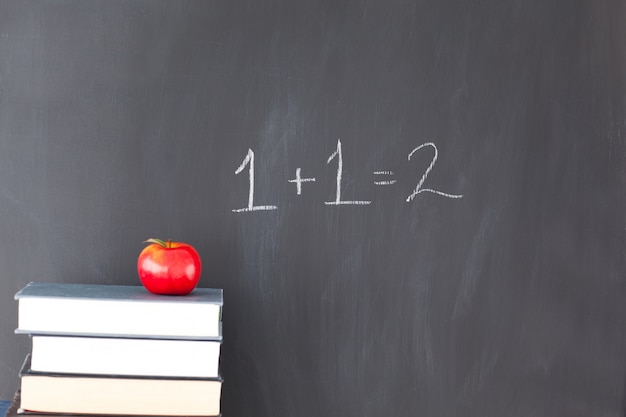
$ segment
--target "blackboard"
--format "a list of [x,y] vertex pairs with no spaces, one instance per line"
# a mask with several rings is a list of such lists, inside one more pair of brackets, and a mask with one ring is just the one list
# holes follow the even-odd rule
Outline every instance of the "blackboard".
[[17,371],[30,346],[27,338],[12,334],[18,319],[13,294],[29,281],[138,284],[135,263],[144,239],[152,237],[188,241],[200,251],[204,265],[201,285],[224,288],[223,416],[626,416],[626,5],[622,0],[490,1],[417,0],[397,1],[4,1],[0,3],[0,370],[0,397],[11,398],[18,384]]

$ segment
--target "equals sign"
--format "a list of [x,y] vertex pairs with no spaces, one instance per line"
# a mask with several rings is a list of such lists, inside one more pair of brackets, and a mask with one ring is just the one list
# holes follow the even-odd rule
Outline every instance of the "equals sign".
[[[391,185],[397,182],[394,178],[390,180],[375,180],[374,183],[376,185]],[[376,176],[393,176],[395,172],[389,171],[376,171],[372,173]]]

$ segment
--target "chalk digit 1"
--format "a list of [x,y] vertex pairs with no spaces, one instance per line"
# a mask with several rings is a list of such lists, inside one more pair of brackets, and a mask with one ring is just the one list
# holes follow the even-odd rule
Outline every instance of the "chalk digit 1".
[[242,172],[247,164],[249,175],[249,187],[248,206],[244,208],[238,209],[233,209],[232,211],[237,213],[240,212],[247,212],[256,211],[273,210],[277,209],[277,206],[269,205],[258,206],[254,206],[254,152],[249,148],[246,156],[239,167],[235,171],[236,175]]
[[337,165],[336,188],[336,196],[334,201],[325,202],[326,205],[367,205],[371,203],[371,201],[341,201],[341,183],[343,168],[343,163],[341,143],[338,139],[336,150],[330,156],[327,161],[328,165],[335,158],[337,158],[338,165]]

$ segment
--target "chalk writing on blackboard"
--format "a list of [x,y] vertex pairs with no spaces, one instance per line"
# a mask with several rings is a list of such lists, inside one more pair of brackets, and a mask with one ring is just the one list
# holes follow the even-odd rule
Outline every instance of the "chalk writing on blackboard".
[[[398,181],[394,179],[390,179],[392,180],[378,180],[373,182],[375,183],[373,184],[382,186],[387,185],[392,185],[394,184]],[[387,176],[391,176],[395,175],[393,171],[376,171],[372,173],[377,176],[383,176],[383,175]]]
[[269,205],[254,206],[254,153],[250,148],[240,166],[236,169],[235,174],[241,173],[247,165],[249,174],[249,187],[248,206],[244,208],[238,209],[234,209],[233,212],[245,212],[260,211],[273,210],[277,209],[277,206]]
[[299,167],[297,168],[296,169],[296,177],[297,178],[288,180],[288,182],[297,184],[296,185],[297,195],[301,195],[302,193],[302,183],[307,182],[314,182],[317,180],[314,178],[302,178],[301,175],[301,168]]
[[[436,145],[432,142],[426,142],[413,149],[408,155],[409,162],[416,152],[430,148],[433,150],[433,156],[429,165],[422,175],[415,188],[411,194],[406,198],[407,204],[416,198],[420,193],[433,193],[447,198],[456,199],[462,198],[463,194],[452,194],[429,188],[424,188],[424,183],[436,164],[439,154]],[[343,156],[341,142],[342,141],[338,140],[336,150],[327,158],[327,164],[337,162],[335,193],[335,198],[331,201],[325,201],[324,204],[329,206],[352,205],[365,206],[372,203],[368,200],[342,200],[341,190],[343,171]],[[260,211],[277,210],[277,205],[254,205],[254,152],[249,148],[246,156],[240,165],[235,171],[235,175],[242,173],[247,165],[248,169],[249,186],[248,197],[248,203],[247,207],[231,210],[237,213]],[[378,186],[389,186],[393,185],[398,181],[394,178],[395,172],[381,170],[372,172],[376,179],[373,183]],[[296,195],[302,195],[302,187],[304,183],[315,182],[317,178],[311,177],[303,177],[301,167],[297,167],[295,173],[295,177],[287,181],[296,185]]]
[[437,194],[445,197],[452,198],[462,198],[462,195],[450,194],[435,190],[431,189],[421,188],[424,182],[436,163],[438,156],[438,152],[437,148],[435,144],[431,142],[427,142],[417,147],[410,152],[408,156],[409,162],[414,153],[428,146],[433,148],[434,154],[430,164],[422,176],[415,189],[412,194],[407,197],[406,202],[410,202],[420,193],[425,192],[429,192]]
[[336,196],[334,201],[325,202],[326,205],[367,205],[371,203],[371,201],[364,201],[360,200],[346,201],[341,200],[341,182],[343,170],[343,158],[341,145],[341,141],[338,139],[336,150],[330,156],[327,161],[327,163],[331,163],[331,161],[336,157],[338,162],[337,164],[336,187]]

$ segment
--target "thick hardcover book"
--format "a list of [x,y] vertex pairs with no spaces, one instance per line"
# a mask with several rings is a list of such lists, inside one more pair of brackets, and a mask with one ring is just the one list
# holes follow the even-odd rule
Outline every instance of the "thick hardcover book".
[[13,404],[11,401],[5,400],[0,400],[0,416],[7,416],[9,415],[9,411]]
[[151,295],[143,286],[102,285],[86,284],[48,283],[30,283],[16,294],[15,298],[18,302],[18,326],[16,333],[150,338],[171,339],[221,339],[221,316],[223,301],[222,289],[197,288],[191,294],[184,296]]
[[[29,417],[27,416],[36,417],[94,417],[94,414],[78,414],[56,413],[50,413],[32,412],[26,411],[20,408],[21,398],[21,394],[19,389],[15,394],[6,411],[5,417]],[[186,417],[184,416],[175,416],[178,417]],[[117,415],[118,417],[121,415]]]
[[40,373],[30,370],[30,358],[27,356],[20,374],[21,382],[20,412],[79,414],[158,416],[216,416],[220,414],[221,387],[222,383],[221,379],[115,377]]
[[104,375],[157,376],[217,378],[219,374],[219,365],[221,342],[217,340],[189,340],[77,337],[70,337],[43,335],[32,335],[31,370],[37,372]]
[[18,414],[20,401],[20,391],[18,390],[15,394],[7,410],[6,411],[5,417],[16,417],[20,414]]

